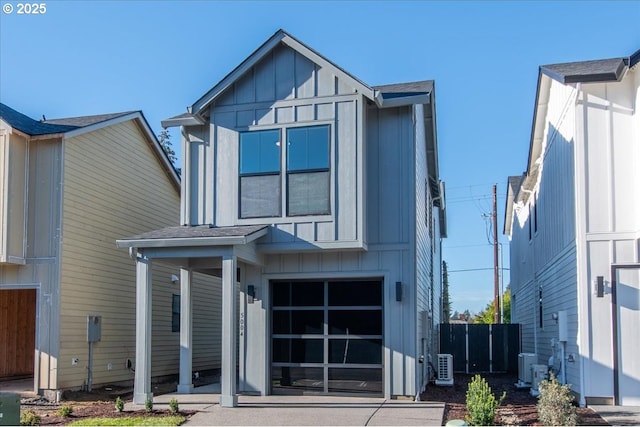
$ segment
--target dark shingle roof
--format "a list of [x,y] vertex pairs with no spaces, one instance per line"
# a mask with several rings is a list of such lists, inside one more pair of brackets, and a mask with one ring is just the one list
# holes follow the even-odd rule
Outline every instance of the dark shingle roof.
[[564,84],[581,82],[585,83],[590,82],[617,81],[621,79],[629,62],[629,58],[613,58],[609,59],[585,61],[557,64],[544,65],[540,67],[542,73],[546,74],[550,77]]
[[71,118],[63,118],[57,119],[45,120],[44,123],[51,124],[71,126],[78,127],[83,127],[106,121],[112,119],[134,113],[137,111],[128,111],[119,113],[96,115],[75,117]]
[[138,240],[161,239],[178,239],[201,238],[215,238],[248,236],[267,227],[266,225],[238,226],[214,227],[207,225],[199,226],[175,226],[154,230],[124,239],[122,240]]
[[1,118],[14,128],[26,134],[34,136],[39,135],[54,134],[67,132],[78,128],[79,126],[75,125],[50,123],[37,121],[9,107],[4,104],[0,103],[0,118]]
[[26,134],[34,136],[63,133],[88,126],[133,113],[133,111],[118,113],[55,119],[40,121],[35,120],[9,107],[4,104],[0,103],[0,117],[8,123],[14,128]]
[[387,99],[418,95],[427,94],[433,92],[433,80],[424,80],[426,81],[421,81],[373,86],[372,88],[378,91],[382,94],[383,98]]

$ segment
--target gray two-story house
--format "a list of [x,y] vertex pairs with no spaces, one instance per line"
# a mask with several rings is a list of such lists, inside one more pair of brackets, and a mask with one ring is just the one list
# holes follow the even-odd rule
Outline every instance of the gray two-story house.
[[195,271],[222,278],[222,338],[221,405],[236,406],[238,393],[283,393],[364,394],[388,397],[417,395],[429,379],[429,362],[437,351],[436,329],[441,317],[441,239],[446,235],[444,189],[438,171],[434,81],[425,81],[377,86],[366,85],[281,29],[182,114],[164,121],[163,126],[180,126],[182,135],[183,169],[181,225],[119,240],[118,247],[128,248],[137,265],[137,341],[134,401],[140,403],[151,395],[150,381],[151,337],[151,262],[169,263],[181,267],[181,349],[179,392],[191,393],[192,330],[198,327],[191,318],[190,276]]

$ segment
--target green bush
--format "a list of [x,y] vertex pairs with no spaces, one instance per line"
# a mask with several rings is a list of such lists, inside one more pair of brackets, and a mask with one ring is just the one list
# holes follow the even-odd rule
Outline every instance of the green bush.
[[153,410],[153,401],[151,398],[147,398],[145,402],[145,410],[148,412],[152,412]]
[[59,408],[57,412],[59,416],[65,417],[65,418],[70,416],[73,412],[73,408],[70,406],[64,406],[60,408]]
[[468,387],[466,394],[466,408],[469,415],[466,418],[467,423],[470,425],[484,426],[495,425],[494,421],[496,409],[502,402],[506,396],[506,392],[503,393],[500,399],[496,399],[491,390],[486,380],[479,375],[475,375]]
[[115,408],[117,412],[121,412],[124,410],[125,402],[118,396],[115,402]]
[[179,404],[176,398],[172,398],[169,402],[170,413],[171,412],[173,414],[177,414],[179,410]]
[[570,391],[570,385],[561,385],[551,372],[549,380],[544,380],[540,383],[539,388],[540,393],[538,402],[536,406],[539,420],[543,425],[574,426],[577,424],[577,413],[576,409],[573,405],[573,397]]
[[23,426],[35,426],[40,425],[41,421],[41,418],[36,413],[31,410],[28,410],[20,414],[20,425]]

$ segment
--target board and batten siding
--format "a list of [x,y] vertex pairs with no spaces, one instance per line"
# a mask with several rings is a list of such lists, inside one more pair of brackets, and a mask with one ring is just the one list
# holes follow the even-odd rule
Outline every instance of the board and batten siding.
[[[579,167],[576,171],[585,178],[577,182],[577,190],[585,196],[579,200],[583,232],[578,237],[578,245],[585,249],[579,257],[579,272],[583,278],[579,284],[587,289],[597,276],[603,276],[606,284],[610,279],[610,265],[614,263],[640,263],[640,198],[636,191],[640,184],[640,173],[637,166],[640,161],[640,126],[637,114],[639,104],[638,89],[640,77],[637,70],[629,70],[621,82],[582,85],[576,108],[576,126],[583,150],[576,156]],[[593,292],[585,292],[581,307],[584,312],[584,321],[588,323],[593,332],[582,338],[585,369],[585,396],[590,397],[613,397],[612,352],[611,294],[607,291],[602,298],[594,297]],[[623,377],[637,379],[638,371],[634,351],[623,351],[621,346],[618,350],[621,358],[619,368]],[[637,341],[637,322],[620,322],[619,345]],[[619,281],[626,281],[627,290],[638,284],[637,270],[620,273]],[[621,398],[632,395],[621,382]],[[624,306],[629,302],[619,299],[618,304]],[[637,401],[637,392],[631,400]],[[632,308],[629,313],[638,312]]]
[[[362,201],[364,168],[362,164],[363,112],[364,98],[329,70],[312,62],[291,48],[279,46],[221,94],[209,110],[210,125],[186,127],[185,155],[185,169],[190,172],[184,201],[188,224],[210,224],[222,226],[265,223],[273,226],[273,232],[260,243],[261,250],[287,250],[297,243],[310,243],[320,247],[337,242],[356,248],[363,247],[363,211],[357,207]],[[331,214],[289,218],[286,214],[286,173],[281,174],[282,201],[282,217],[243,219],[239,217],[239,132],[266,129],[285,129],[295,126],[330,125]],[[286,151],[282,150],[281,165],[286,165]]]
[[[126,359],[135,360],[135,264],[126,251],[116,249],[115,240],[149,230],[179,224],[179,192],[157,159],[156,154],[136,122],[129,120],[64,140],[64,182],[60,287],[60,353],[58,388],[80,387],[87,382],[88,351],[87,334],[87,315],[102,315],[102,340],[94,344],[93,369],[93,384],[133,380],[133,372],[126,368]],[[171,274],[179,275],[179,268],[154,262],[152,279],[153,329],[152,376],[175,374],[179,368],[179,334],[171,332],[171,307],[172,295],[179,292],[179,286],[171,283]],[[209,278],[194,276],[194,300],[208,301],[207,314],[194,313],[194,318],[202,321],[204,325],[212,325],[216,318],[214,307],[219,307],[219,294]],[[200,344],[199,339],[209,339],[211,331],[194,328],[194,348],[213,350],[209,344]],[[212,369],[216,362],[212,357],[207,366]],[[78,365],[71,365],[72,358],[78,358]]]
[[[270,388],[266,383],[269,357],[268,327],[269,311],[269,281],[281,279],[337,279],[382,278],[384,284],[383,297],[385,358],[385,386],[389,395],[415,395],[417,391],[416,298],[416,266],[415,241],[412,232],[416,209],[414,197],[415,193],[414,152],[415,135],[410,107],[379,111],[373,108],[368,111],[366,168],[367,172],[367,209],[376,211],[369,217],[368,228],[369,238],[367,251],[319,251],[265,254],[265,268],[245,267],[245,282],[254,285],[259,303],[241,305],[241,310],[248,313],[244,342],[252,347],[241,356],[241,387],[246,390],[258,391]],[[401,282],[403,286],[402,302],[396,301],[395,282]],[[264,353],[255,350],[264,348]]]

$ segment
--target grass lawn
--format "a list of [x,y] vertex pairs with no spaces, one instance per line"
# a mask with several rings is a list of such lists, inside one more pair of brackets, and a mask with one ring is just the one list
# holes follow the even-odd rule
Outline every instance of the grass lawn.
[[178,415],[171,416],[162,416],[158,417],[146,416],[131,416],[111,418],[103,417],[87,418],[70,423],[69,426],[180,426],[186,419],[186,417]]

